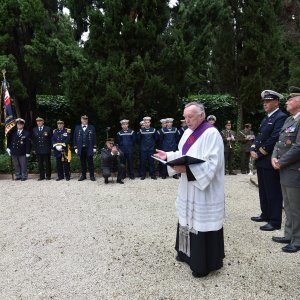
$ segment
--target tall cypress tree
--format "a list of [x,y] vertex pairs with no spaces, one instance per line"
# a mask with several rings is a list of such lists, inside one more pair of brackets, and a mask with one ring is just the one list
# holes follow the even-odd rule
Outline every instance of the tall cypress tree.
[[281,8],[281,1],[271,1],[267,0],[257,1],[253,0],[245,1],[235,0],[233,1],[225,0],[227,16],[220,29],[215,46],[213,50],[214,74],[214,78],[216,78],[216,85],[220,91],[229,93],[236,97],[239,109],[238,114],[238,123],[241,124],[243,119],[243,106],[247,102],[247,111],[254,110],[259,102],[261,89],[273,89],[281,91],[284,87],[285,82],[282,78],[284,71],[283,58],[284,52],[282,30],[278,21],[278,15]]

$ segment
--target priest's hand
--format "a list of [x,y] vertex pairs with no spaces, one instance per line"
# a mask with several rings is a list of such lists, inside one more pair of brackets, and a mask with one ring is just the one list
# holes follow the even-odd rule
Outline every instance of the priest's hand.
[[186,166],[184,165],[177,165],[179,166],[174,166],[173,168],[176,172],[177,173],[186,173]]
[[166,152],[162,151],[163,150],[156,149],[156,154],[155,152],[154,156],[162,160],[166,160],[167,159],[167,155]]

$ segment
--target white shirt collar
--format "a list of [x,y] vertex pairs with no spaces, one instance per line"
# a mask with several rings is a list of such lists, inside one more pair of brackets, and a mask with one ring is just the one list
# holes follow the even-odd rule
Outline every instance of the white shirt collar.
[[270,113],[268,114],[268,118],[269,117],[274,114],[278,109],[279,111],[279,108],[276,109]]
[[292,117],[295,119],[300,115],[300,112],[297,113],[297,114]]

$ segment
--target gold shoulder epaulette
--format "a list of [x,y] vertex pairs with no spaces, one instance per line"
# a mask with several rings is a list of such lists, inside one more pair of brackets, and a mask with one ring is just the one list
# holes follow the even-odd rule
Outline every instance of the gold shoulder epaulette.
[[67,133],[71,133],[71,129],[67,128],[65,129],[67,129]]

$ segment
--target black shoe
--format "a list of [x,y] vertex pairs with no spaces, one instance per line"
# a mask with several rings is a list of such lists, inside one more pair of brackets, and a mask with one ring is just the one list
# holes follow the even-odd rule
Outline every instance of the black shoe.
[[133,180],[136,178],[134,176],[130,176],[130,179]]
[[63,178],[57,178],[56,181],[59,181],[65,179]]
[[96,181],[95,177],[90,177],[91,182],[92,181]]
[[13,180],[17,181],[22,179],[21,178],[16,178]]
[[176,261],[180,262],[184,262],[184,259],[183,259],[178,255],[175,257]]
[[284,252],[291,253],[294,253],[300,250],[300,246],[292,245],[293,244],[289,244],[285,246],[282,248],[283,253]]
[[228,173],[230,174],[228,175],[238,175],[234,172],[232,171]]
[[70,177],[66,177],[66,181],[70,181]]
[[145,177],[144,176],[139,179],[144,180],[145,180]]
[[272,241],[279,243],[285,243],[289,244],[291,241],[291,240],[285,237],[277,237],[273,236],[272,239]]
[[157,180],[157,177],[155,176],[151,176],[151,179],[156,180]]
[[165,179],[166,179],[166,176],[163,176],[160,178]]
[[105,182],[104,180],[105,184],[108,184],[109,180],[108,182],[108,178],[105,178]]
[[175,175],[173,175],[174,180],[175,179],[179,179],[179,175],[177,174]]
[[26,178],[21,178],[21,181],[26,181],[28,179]]
[[47,177],[46,180],[51,180],[51,177]]
[[45,179],[45,178],[39,178],[38,181],[46,180]]
[[86,177],[84,176],[79,176],[81,177],[77,180],[80,181],[86,180]]
[[117,180],[117,183],[122,184],[123,184],[125,183],[121,180]]
[[269,223],[267,223],[267,224],[260,227],[260,230],[265,231],[271,231],[278,230],[282,227],[279,225],[276,226]]
[[269,221],[265,219],[260,216],[256,217],[251,217],[251,220],[255,222],[267,222]]
[[193,270],[192,275],[193,277],[197,278],[204,277],[208,275],[208,273],[203,273],[205,274],[198,273],[194,271]]

